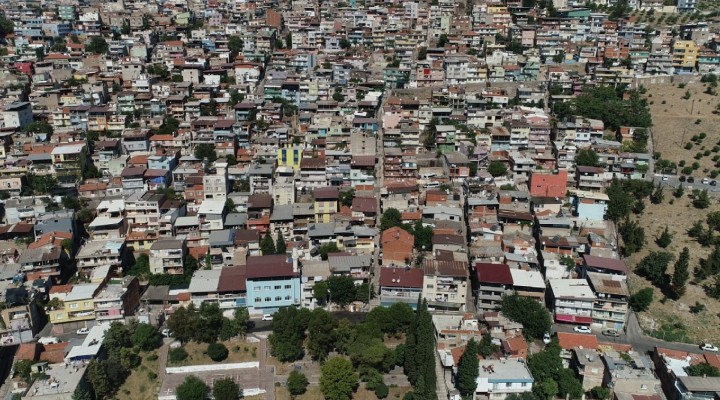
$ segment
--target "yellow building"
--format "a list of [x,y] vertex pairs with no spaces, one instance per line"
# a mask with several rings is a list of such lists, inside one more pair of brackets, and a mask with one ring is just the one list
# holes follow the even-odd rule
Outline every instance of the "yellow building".
[[680,68],[686,70],[694,70],[696,66],[698,55],[698,48],[695,42],[691,40],[676,40],[673,44],[673,51],[672,56],[673,66],[676,68]]
[[284,166],[293,168],[294,172],[300,170],[300,163],[302,159],[303,155],[302,148],[295,146],[290,146],[292,147],[281,148],[277,150],[277,166],[282,167]]
[[313,191],[315,222],[318,223],[330,223],[334,214],[338,212],[338,205],[339,189],[336,187],[326,187],[322,188],[318,188]]
[[102,284],[96,283],[91,284],[79,284],[68,287],[68,285],[60,285],[52,288],[50,294],[50,301],[47,306],[47,313],[52,324],[59,324],[90,320],[95,320],[94,303],[94,297]]

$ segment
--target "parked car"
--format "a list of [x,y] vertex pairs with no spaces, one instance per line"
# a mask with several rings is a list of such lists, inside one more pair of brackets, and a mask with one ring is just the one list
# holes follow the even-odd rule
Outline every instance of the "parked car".
[[55,344],[59,343],[59,339],[56,337],[43,337],[38,340],[38,343],[45,345],[51,344]]
[[695,182],[694,177],[690,176],[688,177],[687,178],[687,182],[689,183],[693,183]]
[[703,184],[708,184],[710,183],[710,179],[708,178],[703,178],[701,182]]
[[551,341],[550,333],[546,332],[543,337],[543,341],[545,344],[549,344]]
[[166,328],[162,330],[161,333],[164,337],[172,337],[173,334],[174,333],[169,330],[171,329]]
[[717,186],[717,181],[715,180],[711,180],[710,183],[711,186]]
[[681,182],[685,182],[687,178],[686,177],[685,175],[681,175],[679,178],[680,183]]
[[702,343],[700,347],[701,350],[711,352],[717,352],[719,351],[718,347],[717,347],[710,343]]
[[582,333],[592,333],[591,329],[587,326],[576,326],[574,329],[575,332]]
[[81,335],[87,335],[89,333],[89,329],[85,327],[83,328],[81,328],[76,331],[76,334]]
[[608,330],[603,330],[602,333],[605,336],[615,337],[619,337],[620,335],[618,331],[613,329],[606,329]]
[[262,321],[272,321],[273,319],[273,315],[271,314],[264,314],[262,317]]
[[670,178],[666,175],[663,175],[661,179],[664,181],[666,181]]

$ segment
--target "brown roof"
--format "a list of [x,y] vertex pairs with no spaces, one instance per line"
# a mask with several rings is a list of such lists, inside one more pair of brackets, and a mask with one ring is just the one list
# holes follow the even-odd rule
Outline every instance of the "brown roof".
[[313,193],[314,199],[338,199],[339,195],[339,188],[335,187],[322,187],[314,190]]
[[354,166],[359,166],[370,167],[375,165],[376,161],[375,156],[369,155],[359,155],[357,156],[353,156],[351,161],[351,165]]
[[247,271],[246,275],[248,279],[270,278],[279,277],[295,276],[298,274],[293,271],[293,264],[288,262],[288,258],[284,255],[270,255],[266,256],[252,256],[248,257],[246,263]]
[[242,244],[250,242],[259,242],[260,238],[260,234],[258,230],[236,229],[235,232],[235,244]]
[[628,269],[624,261],[619,259],[606,258],[588,255],[584,255],[584,260],[586,265],[591,268],[605,269],[620,272],[626,274],[628,273]]
[[513,285],[513,279],[509,266],[505,264],[477,263],[475,267],[478,282],[485,283],[491,283]]
[[465,238],[459,235],[443,234],[437,234],[433,235],[432,242],[434,244],[453,244],[461,246],[465,245]]
[[381,287],[401,287],[422,288],[423,284],[423,270],[411,268],[400,268],[382,267],[380,274],[379,283]]
[[262,193],[257,193],[251,195],[248,200],[248,208],[266,208],[268,209],[272,207],[272,197],[270,194]]
[[459,261],[445,261],[425,259],[423,269],[425,275],[441,276],[468,277],[469,265],[468,263]]
[[377,199],[373,198],[354,197],[352,204],[352,210],[357,212],[368,213],[377,213]]
[[246,291],[246,266],[234,266],[232,267],[226,267],[222,268],[218,285],[218,292],[227,292]]
[[37,356],[39,352],[38,343],[22,343],[19,347],[15,355],[15,360],[29,360],[33,361],[37,360]]
[[319,157],[317,158],[302,158],[300,164],[301,169],[320,169],[325,168],[326,163],[326,159],[324,158]]

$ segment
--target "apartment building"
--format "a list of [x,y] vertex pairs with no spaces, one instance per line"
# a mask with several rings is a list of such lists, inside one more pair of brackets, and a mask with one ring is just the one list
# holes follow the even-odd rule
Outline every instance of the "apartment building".
[[588,325],[593,324],[593,318],[592,316],[596,298],[587,280],[583,279],[549,279],[549,304],[551,305],[555,322]]
[[489,311],[497,309],[500,305],[504,295],[512,294],[512,289],[513,281],[509,266],[505,264],[476,263],[475,268],[477,278],[478,286],[476,293],[477,305],[478,311]]
[[629,314],[629,308],[628,303],[630,294],[628,288],[625,276],[588,272],[587,279],[597,298],[593,304],[592,317],[594,325],[598,325],[605,329],[614,329],[618,331],[623,330]]
[[163,273],[172,274],[182,274],[184,271],[184,266],[187,250],[185,241],[181,239],[163,239],[155,242],[151,245],[149,257],[150,259],[150,272],[157,274]]
[[425,259],[423,267],[423,297],[428,300],[428,306],[435,309],[443,308],[462,311],[466,310],[469,288],[469,266],[467,262],[457,261],[449,261],[431,260]]
[[118,321],[123,322],[125,317],[133,315],[134,311],[139,307],[140,301],[140,295],[139,282],[136,276],[126,276],[121,278],[111,278],[107,283],[94,297],[95,321]]
[[94,297],[100,290],[101,284],[97,283],[88,283],[90,284],[61,285],[51,288],[49,296],[51,299],[47,306],[47,311],[51,323],[56,326],[63,324],[93,320],[95,319]]

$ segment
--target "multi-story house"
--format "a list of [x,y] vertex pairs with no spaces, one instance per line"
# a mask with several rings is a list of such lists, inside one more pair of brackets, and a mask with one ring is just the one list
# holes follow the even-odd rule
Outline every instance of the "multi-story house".
[[17,260],[21,270],[27,274],[32,274],[40,277],[54,279],[59,279],[62,272],[63,265],[67,262],[67,253],[59,246],[52,244],[47,245],[31,249],[26,249]]
[[388,267],[382,267],[380,271],[379,283],[380,289],[380,304],[386,307],[398,302],[403,302],[409,304],[413,309],[416,308],[418,299],[422,295],[423,287],[423,270],[419,269],[412,269]]
[[423,297],[427,299],[431,307],[436,309],[440,308],[444,308],[463,311],[466,309],[469,286],[469,267],[467,262],[455,261],[429,260],[425,259],[423,269],[424,274],[423,281]]
[[693,72],[695,70],[698,58],[699,50],[697,44],[692,40],[675,40],[672,46],[672,58],[673,66],[676,71],[687,73]]
[[475,268],[478,285],[476,296],[477,300],[477,307],[479,311],[487,311],[494,310],[499,307],[504,295],[508,295],[512,293],[513,278],[508,265],[504,264],[476,263]]
[[182,274],[184,270],[185,255],[187,251],[185,241],[181,239],[161,239],[152,244],[149,255],[150,261],[150,272],[158,274],[164,273],[171,274]]
[[56,327],[68,323],[87,321],[95,319],[94,297],[100,290],[101,284],[95,283],[90,283],[86,284],[64,285],[55,286],[51,288],[49,297],[51,299],[46,307],[51,323]]
[[3,123],[2,126],[6,128],[16,128],[21,129],[33,122],[33,117],[32,106],[30,102],[16,102],[7,105],[1,115]]
[[594,302],[592,313],[593,324],[599,325],[604,329],[614,329],[618,331],[623,331],[629,312],[628,302],[629,298],[629,291],[627,285],[626,277],[620,275],[616,275],[588,272],[587,279],[597,298]]
[[198,209],[198,215],[197,213],[200,233],[202,237],[208,237],[211,231],[224,229],[224,219],[226,214],[225,201],[216,199],[207,199],[203,201]]
[[123,264],[126,255],[125,251],[126,247],[123,239],[106,239],[104,240],[92,240],[86,241],[75,256],[78,270],[86,275],[90,274],[93,269],[104,266],[119,267]]
[[329,269],[332,275],[339,275],[351,276],[357,284],[359,284],[367,281],[370,276],[370,272],[372,268],[372,255],[332,255],[328,257]]
[[293,262],[288,262],[286,255],[274,255],[272,256],[264,256],[248,257],[246,264],[246,274],[247,304],[251,314],[272,314],[281,307],[298,306],[301,302],[301,283],[300,274],[297,269],[297,260],[293,258]]
[[118,320],[122,322],[126,316],[130,316],[139,305],[140,301],[140,295],[139,282],[136,276],[126,276],[121,278],[111,278],[107,283],[95,296],[93,301],[96,321],[111,321]]
[[315,188],[313,191],[315,218],[315,223],[324,223],[331,222],[334,214],[338,212],[338,207],[339,189],[335,187]]
[[592,315],[595,304],[596,298],[587,280],[581,279],[549,279],[550,292],[549,293],[549,301],[554,313],[554,318],[556,322],[590,325],[593,321]]

